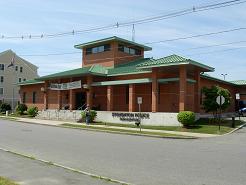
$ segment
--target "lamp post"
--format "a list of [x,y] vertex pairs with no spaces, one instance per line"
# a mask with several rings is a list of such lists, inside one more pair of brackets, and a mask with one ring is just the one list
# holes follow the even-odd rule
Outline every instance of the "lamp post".
[[225,78],[228,74],[225,73],[224,75],[222,72],[221,76],[222,74],[224,81],[225,79]]

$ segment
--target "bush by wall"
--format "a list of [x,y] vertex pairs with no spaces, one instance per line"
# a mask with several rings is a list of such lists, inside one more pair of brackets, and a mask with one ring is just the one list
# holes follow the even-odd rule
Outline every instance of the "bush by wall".
[[0,106],[0,112],[6,113],[4,112],[9,111],[11,110],[11,105],[7,103],[2,103]]
[[[97,115],[97,112],[94,110],[90,110],[90,120],[92,123],[95,119]],[[81,112],[82,120],[83,121],[85,121],[86,115],[85,111],[83,111]]]
[[17,113],[21,115],[23,115],[26,110],[27,112],[27,106],[24,104],[19,104],[18,106],[17,104],[16,111]]
[[183,112],[179,112],[177,116],[178,121],[185,127],[193,125],[195,122],[195,113],[191,111],[181,111]]
[[34,117],[37,116],[38,112],[38,108],[36,107],[29,107],[27,111],[27,112],[30,117]]

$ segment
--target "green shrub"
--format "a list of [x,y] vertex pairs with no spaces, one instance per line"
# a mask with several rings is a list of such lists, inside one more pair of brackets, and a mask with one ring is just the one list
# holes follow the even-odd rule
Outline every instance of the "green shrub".
[[36,107],[29,107],[27,111],[27,112],[30,117],[34,117],[37,116],[38,112],[38,108]]
[[7,103],[2,103],[0,106],[0,112],[4,112],[5,114],[6,111],[10,111],[11,109],[11,105]]
[[179,112],[177,116],[178,121],[185,127],[193,125],[195,122],[195,113],[190,111],[181,111],[183,112]]
[[17,104],[16,111],[17,113],[21,115],[23,115],[26,110],[27,112],[27,106],[24,104],[19,104],[18,106]]
[[[95,119],[97,115],[97,112],[94,110],[90,110],[90,120],[92,123]],[[85,111],[83,111],[81,112],[82,120],[83,121],[85,121],[86,115]]]

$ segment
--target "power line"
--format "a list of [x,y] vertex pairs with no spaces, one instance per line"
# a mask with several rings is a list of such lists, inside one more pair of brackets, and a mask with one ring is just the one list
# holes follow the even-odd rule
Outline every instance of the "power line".
[[245,3],[246,1],[234,0],[230,1],[228,1],[219,3],[211,4],[206,5],[194,6],[191,8],[189,8],[181,10],[171,13],[163,15],[151,17],[150,18],[146,18],[134,21],[123,23],[119,24],[122,26],[128,26],[132,24],[142,24],[146,23],[153,22],[165,19],[168,19],[185,15],[198,12],[204,11],[221,8],[234,5]]
[[223,52],[235,50],[246,48],[246,46],[242,46],[242,47],[233,48],[221,50],[212,51],[208,52],[204,52],[198,53],[187,55],[185,56],[193,56],[206,54],[210,54],[214,53]]
[[218,44],[204,46],[196,47],[194,47],[186,49],[187,50],[192,50],[201,49],[215,47],[221,46],[225,46],[235,44],[245,43],[246,41],[246,40],[242,40],[244,41],[238,41],[226,43]]
[[181,37],[170,39],[159,41],[149,42],[144,44],[156,44],[160,43],[169,42],[181,40],[184,40],[194,38],[206,36],[216,35],[219,34],[231,32],[245,30],[246,28],[246,27],[240,27],[242,28],[237,28],[233,29],[220,31],[216,32],[212,32],[203,34],[193,35],[185,37]]
[[[153,44],[165,42],[171,42],[173,41],[184,40],[199,37],[215,35],[225,33],[237,31],[244,30],[246,29],[246,26],[245,28],[241,27],[243,28],[237,28],[228,30],[224,30],[216,32],[204,33],[206,34],[193,35],[186,37],[173,38],[173,39],[159,41],[151,42],[147,42],[143,44]],[[62,53],[57,53],[39,54],[20,54],[20,56],[35,56],[39,57],[46,56],[52,56],[65,55],[78,54],[82,52],[64,52]],[[233,42],[229,43],[219,44],[207,46],[196,47],[188,49],[186,50],[191,50],[195,49],[206,48],[218,46],[228,45],[237,43],[241,43],[246,42],[246,41],[236,41],[238,42]],[[117,48],[119,48],[118,46]]]
[[112,24],[99,27],[90,28],[82,30],[75,30],[64,32],[49,34],[45,34],[35,35],[37,34],[32,35],[32,34],[16,36],[6,36],[4,35],[0,36],[0,39],[37,39],[48,38],[61,37],[74,35],[86,33],[96,32],[106,30],[113,29],[121,27],[130,26],[140,24],[144,24],[146,23],[159,21],[164,19],[168,19],[185,15],[198,12],[204,11],[221,8],[235,5],[245,3],[246,1],[238,0],[231,0],[229,1],[225,1],[217,3],[205,5],[193,6],[190,8],[185,9],[162,15],[144,18],[138,20],[119,23],[119,22]]

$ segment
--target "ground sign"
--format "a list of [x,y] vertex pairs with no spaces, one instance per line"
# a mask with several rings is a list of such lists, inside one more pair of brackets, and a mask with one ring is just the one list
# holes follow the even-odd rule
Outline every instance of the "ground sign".
[[222,96],[218,96],[216,99],[217,104],[221,106],[222,105],[225,103],[225,98]]

